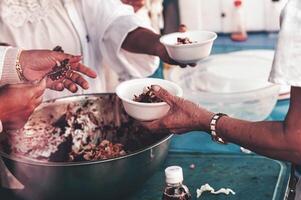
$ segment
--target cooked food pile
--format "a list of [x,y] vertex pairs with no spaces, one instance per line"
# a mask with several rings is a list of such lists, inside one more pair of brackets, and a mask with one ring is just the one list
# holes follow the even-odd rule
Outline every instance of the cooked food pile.
[[151,91],[151,87],[147,87],[145,91],[141,94],[137,96],[138,95],[134,95],[134,97],[133,101],[144,103],[156,103],[163,102],[160,98],[156,97],[152,90]]
[[189,39],[188,37],[182,38],[178,37],[177,40],[177,45],[188,44],[196,43],[194,40],[194,42]]
[[158,137],[148,132],[135,124],[134,120],[130,119],[124,112],[116,96],[110,95],[105,97],[98,97],[88,98],[82,101],[78,102],[60,104],[56,105],[55,102],[51,102],[33,115],[23,129],[6,134],[6,139],[1,142],[2,149],[9,154],[24,158],[42,161],[64,162],[69,161],[86,161],[107,159],[119,157],[131,152],[136,151],[157,141]]
[[[48,75],[49,78],[54,81],[59,80],[65,77],[67,73],[71,68],[69,61],[69,59],[66,59],[60,62],[58,60],[56,64],[52,69],[52,70]],[[57,46],[52,50],[55,51],[64,53],[63,48],[59,46]]]
[[71,67],[69,63],[69,59],[66,59],[61,62],[57,62],[57,64],[53,67],[51,72],[48,75],[49,78],[54,81],[59,80],[66,77],[67,72],[71,69]]

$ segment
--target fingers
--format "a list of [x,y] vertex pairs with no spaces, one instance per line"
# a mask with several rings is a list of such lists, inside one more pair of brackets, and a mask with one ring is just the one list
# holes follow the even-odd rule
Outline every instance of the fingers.
[[38,98],[42,96],[43,96],[44,93],[46,88],[46,78],[43,79],[39,82],[35,84],[33,88],[32,87],[34,94],[34,98]]
[[178,29],[179,32],[186,32],[188,30],[186,26],[187,25],[181,24]]
[[27,94],[28,95],[27,97],[34,99],[39,97],[43,95],[45,91],[46,87],[46,79],[44,79],[38,82],[26,83],[17,84],[14,86],[21,89],[22,87],[24,90],[23,92]]
[[96,72],[93,70],[80,63],[73,63],[75,64],[71,64],[71,69],[79,72],[85,75],[86,75],[91,78],[96,78],[97,76]]
[[36,98],[34,102],[33,101],[32,105],[33,103],[31,111],[32,113],[35,109],[36,108],[43,102],[43,95],[39,96],[41,97]]
[[80,86],[84,89],[88,89],[89,87],[89,83],[79,74],[75,72],[71,71],[69,71],[67,75],[68,79],[69,79]]
[[78,91],[78,88],[75,83],[74,83],[70,80],[68,79],[64,79],[66,80],[63,80],[64,87],[70,91],[70,92],[75,93]]
[[50,80],[48,81],[47,82],[47,88],[51,89],[52,90],[59,91],[63,91],[64,89],[64,84],[60,82],[54,82]]
[[162,129],[161,120],[160,118],[160,120],[156,120],[151,122],[140,122],[142,126],[151,131],[154,131]]
[[69,60],[70,65],[72,63],[77,63],[81,61],[82,60],[82,56],[78,55],[77,56],[73,55],[60,52],[58,52],[52,51],[52,55],[53,53],[56,60],[61,62],[66,59],[70,59]]
[[170,105],[170,106],[174,104],[175,100],[175,97],[172,95],[166,90],[157,85],[152,85],[151,88],[156,96]]

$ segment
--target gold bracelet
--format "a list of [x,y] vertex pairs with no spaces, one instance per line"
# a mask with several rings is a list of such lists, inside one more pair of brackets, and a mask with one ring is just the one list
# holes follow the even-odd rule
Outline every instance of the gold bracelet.
[[19,50],[17,56],[16,61],[16,65],[15,65],[18,76],[21,81],[27,81],[27,80],[24,75],[23,72],[20,62],[20,56],[23,50]]

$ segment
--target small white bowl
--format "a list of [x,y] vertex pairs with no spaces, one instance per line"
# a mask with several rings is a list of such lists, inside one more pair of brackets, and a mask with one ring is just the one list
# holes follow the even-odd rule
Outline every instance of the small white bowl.
[[166,115],[170,108],[168,104],[164,102],[156,103],[142,103],[133,101],[134,95],[139,95],[143,93],[144,88],[153,85],[158,85],[165,89],[172,94],[177,96],[182,97],[183,91],[178,85],[172,82],[165,80],[153,78],[143,78],[141,79],[136,79],[123,82],[117,86],[116,91],[117,96],[121,99],[126,112],[132,117],[140,121],[150,121],[154,120],[159,119]]
[[[217,38],[217,34],[213,32],[207,31],[188,31],[186,32],[182,32],[184,33],[178,32],[174,33],[163,36],[160,38],[160,42],[165,46],[170,57],[176,61],[185,64],[196,63],[202,60],[210,55],[212,48],[214,40]],[[177,44],[177,38],[186,38],[186,37],[190,39],[191,41],[196,43],[186,44]]]

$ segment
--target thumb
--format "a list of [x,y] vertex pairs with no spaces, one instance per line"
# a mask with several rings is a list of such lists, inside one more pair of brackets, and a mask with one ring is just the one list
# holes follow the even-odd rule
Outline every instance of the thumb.
[[186,25],[182,24],[180,26],[179,24],[178,31],[181,32],[186,32],[187,30],[187,29]]
[[34,98],[38,98],[42,96],[43,95],[46,88],[46,78],[44,78],[40,81],[32,83],[31,88],[31,92],[32,90],[33,96]]
[[158,85],[152,85],[151,88],[155,95],[159,98],[164,101],[171,106],[172,105],[173,105],[175,101],[175,97],[172,95],[166,90],[162,88]]

